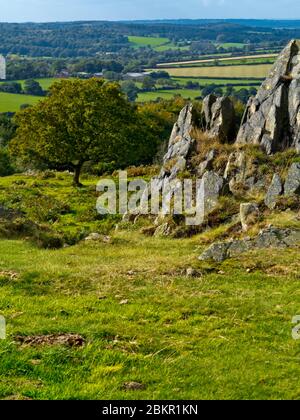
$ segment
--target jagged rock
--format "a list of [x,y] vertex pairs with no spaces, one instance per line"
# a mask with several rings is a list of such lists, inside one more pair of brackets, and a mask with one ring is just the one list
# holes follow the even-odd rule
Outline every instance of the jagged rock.
[[212,171],[207,171],[204,175],[201,181],[200,187],[198,193],[197,199],[197,203],[200,203],[201,209],[201,213],[203,218],[216,208],[218,204],[220,194],[221,194],[224,184],[224,179],[214,172]]
[[213,260],[217,262],[221,262],[228,258],[244,253],[251,250],[273,248],[284,248],[297,246],[300,242],[300,230],[282,229],[270,226],[260,232],[258,236],[252,239],[248,238],[229,242],[214,243],[206,250],[203,253],[199,258],[202,261],[209,260]]
[[209,131],[211,127],[212,115],[212,108],[217,99],[217,96],[213,94],[210,94],[203,99],[202,111],[204,115],[205,121],[205,127],[206,131]]
[[183,108],[173,128],[170,138],[167,152],[163,160],[163,167],[159,177],[160,181],[166,179],[171,180],[176,178],[178,174],[186,168],[187,159],[189,155],[194,148],[195,141],[192,138],[190,134],[193,128],[193,114],[192,116],[193,107],[191,103]]
[[300,45],[299,41],[292,40],[279,56],[271,71],[269,76],[262,85],[255,98],[251,98],[248,103],[237,138],[237,143],[259,145],[269,154],[283,150],[289,147],[295,147],[297,151],[300,151],[300,121],[298,116],[300,107]]
[[204,99],[203,104],[203,113],[205,118],[206,126],[206,130],[208,134],[212,137],[218,138],[222,142],[229,142],[233,140],[235,135],[235,112],[233,104],[229,97],[217,97],[214,95],[210,95]]
[[247,231],[252,224],[256,223],[260,214],[259,208],[258,207],[256,203],[242,203],[240,206],[240,215],[242,227],[244,231]]
[[279,175],[278,174],[274,174],[272,181],[265,198],[265,203],[268,208],[272,210],[275,209],[278,199],[282,193],[283,191],[283,187],[281,179]]
[[288,174],[287,178],[285,183],[284,190],[285,195],[299,194],[300,192],[300,163],[293,163],[290,168]]

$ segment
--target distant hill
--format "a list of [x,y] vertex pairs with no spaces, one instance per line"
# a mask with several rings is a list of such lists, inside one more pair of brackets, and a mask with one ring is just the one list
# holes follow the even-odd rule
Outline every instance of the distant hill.
[[144,24],[164,24],[187,25],[198,25],[202,26],[206,24],[231,23],[249,27],[277,29],[283,28],[296,29],[300,28],[300,20],[273,20],[251,19],[176,19],[166,19],[164,20],[149,20],[127,21],[122,21],[123,23]]

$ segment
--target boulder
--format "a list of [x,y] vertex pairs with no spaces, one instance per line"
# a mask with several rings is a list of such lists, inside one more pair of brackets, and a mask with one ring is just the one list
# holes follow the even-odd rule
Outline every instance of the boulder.
[[277,203],[279,198],[283,191],[283,187],[281,179],[279,175],[278,174],[274,174],[272,181],[265,198],[265,203],[268,208],[272,210],[275,209]]
[[205,250],[199,258],[200,261],[213,260],[217,262],[221,262],[228,258],[228,251],[230,244],[225,242],[223,243],[216,243],[212,244],[206,251]]
[[293,147],[300,152],[300,121],[298,114],[300,103],[300,41],[292,40],[279,56],[268,77],[264,82],[255,97],[249,100],[241,125],[237,138],[237,143],[259,145],[269,154],[279,151],[285,150],[286,148]]
[[300,192],[300,163],[293,163],[290,168],[288,172],[287,178],[284,187],[284,191],[285,195],[299,194]]
[[248,230],[250,226],[256,223],[259,217],[260,213],[258,206],[256,203],[242,203],[240,206],[240,215],[242,227],[244,231]]
[[204,99],[203,104],[203,108],[202,110],[204,115],[206,126],[206,130],[209,135],[214,138],[218,138],[222,142],[230,142],[234,140],[235,132],[235,112],[233,104],[229,97],[217,97],[214,95],[210,95]]

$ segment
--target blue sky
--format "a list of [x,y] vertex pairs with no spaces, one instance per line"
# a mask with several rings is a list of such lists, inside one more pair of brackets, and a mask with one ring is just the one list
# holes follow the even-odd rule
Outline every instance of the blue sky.
[[0,21],[18,22],[31,21],[55,21],[78,20],[106,20],[180,18],[260,18],[300,19],[300,0],[294,0],[30,0],[29,0],[0,0]]

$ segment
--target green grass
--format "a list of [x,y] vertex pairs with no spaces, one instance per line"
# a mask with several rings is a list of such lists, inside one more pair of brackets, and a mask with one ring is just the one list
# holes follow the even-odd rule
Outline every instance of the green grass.
[[[44,90],[48,90],[51,85],[56,81],[60,81],[62,79],[52,78],[37,78],[33,80],[35,80],[38,81],[41,86]],[[24,87],[25,81],[26,80],[15,80],[17,81],[12,81],[19,83]],[[11,83],[13,82],[11,81],[1,81],[0,84],[7,83]]]
[[11,94],[0,92],[0,112],[15,112],[19,110],[21,105],[26,104],[33,105],[37,103],[41,98],[39,97],[27,95],[17,94]]
[[203,77],[220,78],[224,77],[229,78],[265,78],[273,66],[270,64],[262,64],[260,65],[246,65],[224,66],[198,67],[171,68],[164,68],[171,76],[176,77],[195,77],[199,78]]
[[138,97],[138,102],[144,102],[156,100],[158,98],[167,99],[171,99],[176,95],[180,95],[184,98],[189,99],[189,98],[194,99],[197,97],[201,96],[201,91],[199,90],[185,89],[175,89],[173,90],[159,90],[151,92],[144,92],[139,94]]
[[129,36],[128,38],[130,43],[131,43],[134,48],[139,48],[150,47],[156,51],[159,52],[163,52],[169,50],[183,50],[181,51],[189,50],[189,46],[178,46],[171,42],[168,38],[162,37],[145,37],[133,36]]
[[263,80],[264,79],[245,79],[237,78],[233,79],[211,78],[200,78],[194,77],[196,78],[188,77],[174,77],[172,79],[179,83],[183,86],[185,86],[187,82],[191,81],[192,82],[198,82],[201,86],[205,86],[213,84],[220,85],[232,84],[237,85],[241,85],[249,83],[249,84],[254,83],[260,84]]
[[[28,242],[17,240],[0,240],[0,313],[6,318],[8,337],[0,342],[0,398],[68,399],[299,399],[300,344],[291,338],[291,318],[300,312],[300,266],[299,249],[259,250],[219,264],[202,263],[197,258],[203,249],[204,234],[188,239],[177,240],[143,237],[134,224],[113,233],[112,244],[94,243],[81,243],[73,247],[55,251],[40,250]],[[60,200],[69,200],[73,211],[67,223],[77,225],[78,212],[93,210],[96,194],[92,201],[91,192],[97,181],[95,177],[84,181],[89,187],[79,191],[70,187],[71,178],[67,175],[45,180],[35,177],[23,176],[26,185],[17,185],[22,175],[0,179],[0,201],[9,193],[19,195],[41,192]],[[32,335],[68,332],[81,334],[87,342],[83,348],[72,349],[61,346],[23,347],[14,342],[15,334]],[[203,271],[203,277],[195,279],[186,278],[182,273],[189,265]],[[147,388],[137,391],[124,391],[123,384],[131,381],[141,382]],[[278,217],[278,223],[287,224],[288,216],[283,219]],[[120,305],[121,300],[128,300],[127,304]],[[13,272],[15,277],[10,278],[8,271]],[[295,220],[295,215],[290,214],[290,220]]]
[[215,62],[218,62],[218,65],[223,67],[228,66],[251,65],[268,64],[272,64],[275,62],[277,55],[271,54],[266,54],[265,56],[259,55],[255,55],[232,57],[218,57],[215,55],[209,58],[202,57],[198,60],[194,60],[178,62],[162,63],[158,64],[159,68],[173,67],[177,68],[194,67],[212,67],[216,66]]
[[219,48],[229,49],[230,48],[242,48],[247,44],[241,43],[219,43],[215,45]]
[[140,36],[142,37],[136,36],[129,36],[128,38],[130,43],[131,43],[136,47],[138,48],[143,47],[159,47],[170,42],[171,41],[167,38],[161,37],[146,37]]

